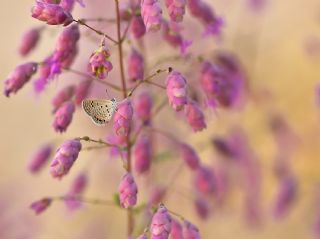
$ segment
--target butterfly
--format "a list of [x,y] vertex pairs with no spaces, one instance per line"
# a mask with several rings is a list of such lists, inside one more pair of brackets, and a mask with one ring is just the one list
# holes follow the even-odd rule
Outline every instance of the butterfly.
[[114,113],[117,109],[117,102],[114,98],[110,100],[100,99],[86,99],[82,101],[82,107],[83,109],[86,113],[92,119],[94,123],[100,126],[105,124],[108,123],[111,119]]

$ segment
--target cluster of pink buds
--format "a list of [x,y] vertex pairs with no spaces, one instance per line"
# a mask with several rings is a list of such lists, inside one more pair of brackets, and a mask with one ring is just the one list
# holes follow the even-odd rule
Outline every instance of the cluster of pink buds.
[[152,155],[152,146],[150,140],[150,138],[148,136],[144,135],[144,136],[139,137],[135,145],[134,152],[134,166],[135,170],[139,175],[148,171],[151,165]]
[[187,118],[189,124],[192,128],[194,132],[202,131],[202,130],[206,128],[205,118],[203,113],[201,109],[198,104],[194,101],[189,100],[189,101],[185,107],[184,111]]
[[38,201],[33,202],[30,206],[30,207],[37,215],[43,212],[44,211],[51,205],[52,199],[48,198],[44,198]]
[[132,105],[130,100],[126,100],[119,104],[119,105],[117,110],[114,116],[114,121],[113,128],[116,134],[116,135],[126,137],[129,133],[132,119],[133,115],[133,110]]
[[142,121],[144,125],[146,125],[150,124],[151,118],[151,112],[153,104],[153,101],[151,96],[149,92],[146,91],[141,93],[135,98],[134,103],[134,111],[136,116]]
[[49,159],[52,153],[52,146],[51,144],[47,144],[45,145],[44,145],[36,152],[32,158],[32,159],[29,164],[29,169],[31,173],[36,173],[40,171],[47,162]]
[[8,98],[12,92],[15,93],[24,86],[25,82],[26,84],[36,72],[37,70],[37,63],[33,62],[28,63],[17,66],[13,72],[9,74],[8,79],[4,82],[5,86],[4,93]]
[[141,3],[141,15],[143,19],[146,29],[147,32],[152,31],[157,31],[160,29],[162,21],[162,11],[159,3],[158,0],[142,0]]
[[53,98],[51,102],[53,107],[53,112],[56,112],[57,109],[61,107],[63,103],[72,99],[73,95],[74,95],[75,87],[74,85],[71,85],[67,86],[57,93]]
[[25,32],[22,37],[21,40],[20,44],[18,49],[21,56],[27,56],[37,45],[39,41],[40,37],[40,33],[42,30],[42,28],[38,27],[34,28],[32,28]]
[[131,51],[131,52],[128,59],[128,75],[130,80],[132,81],[143,80],[144,76],[144,61],[143,57],[137,50],[133,48]]
[[112,64],[109,60],[110,54],[110,52],[107,46],[103,43],[102,43],[101,47],[98,49],[91,55],[88,66],[88,70],[92,75],[97,77],[100,79],[105,79],[110,71],[114,68]]
[[186,0],[166,0],[165,2],[168,12],[169,15],[171,20],[177,22],[181,22],[185,13]]
[[32,13],[32,17],[33,17],[41,21],[43,21],[50,25],[62,25],[66,26],[73,22],[73,18],[71,14],[62,7],[60,5],[47,3],[40,0],[37,0],[34,7],[33,7],[31,11]]
[[86,173],[83,172],[78,175],[77,176],[72,183],[72,184],[68,192],[67,191],[65,202],[68,209],[73,210],[77,209],[81,206],[81,202],[78,201],[77,198],[78,197],[83,193],[86,188],[88,181],[88,179]]
[[73,113],[75,112],[75,104],[71,101],[66,101],[57,109],[54,116],[54,120],[52,125],[55,131],[61,133],[66,131],[71,122],[73,117]]
[[139,39],[143,36],[144,36],[146,32],[146,28],[144,24],[144,22],[141,16],[132,16],[131,22],[130,25],[131,32],[133,36],[137,39]]
[[174,71],[170,72],[166,79],[167,95],[168,96],[170,105],[172,106],[174,110],[178,111],[182,110],[185,105],[187,104],[187,82],[185,78],[178,72],[177,71]]
[[72,139],[74,140],[69,140],[64,142],[57,151],[55,156],[51,164],[51,169],[50,171],[52,176],[60,179],[67,174],[75,161],[78,157],[78,155],[82,147],[81,143],[79,139]]
[[172,219],[166,208],[162,205],[160,205],[153,217],[152,219],[150,231],[151,231],[151,238],[154,239],[168,239],[168,237],[171,231],[171,225]]
[[132,174],[128,173],[126,173],[123,177],[120,184],[118,189],[120,197],[120,203],[121,207],[126,208],[130,207],[135,206],[137,201],[137,197],[138,189],[133,177]]
[[200,159],[196,152],[195,151],[190,145],[186,144],[181,144],[180,148],[182,156],[182,157],[185,162],[189,167],[191,170],[195,170],[199,168],[200,164]]
[[215,14],[212,8],[205,2],[201,0],[189,0],[187,1],[190,12],[194,17],[199,19],[204,25],[206,29],[204,34],[208,34],[219,35],[223,24],[223,20]]

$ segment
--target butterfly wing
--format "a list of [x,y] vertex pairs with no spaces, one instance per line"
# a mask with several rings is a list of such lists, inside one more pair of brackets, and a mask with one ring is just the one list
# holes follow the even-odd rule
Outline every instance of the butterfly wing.
[[111,119],[115,110],[116,106],[115,102],[111,100],[93,99],[85,99],[87,100],[83,100],[82,105],[83,109],[92,119],[95,124],[99,125],[103,125],[109,122]]

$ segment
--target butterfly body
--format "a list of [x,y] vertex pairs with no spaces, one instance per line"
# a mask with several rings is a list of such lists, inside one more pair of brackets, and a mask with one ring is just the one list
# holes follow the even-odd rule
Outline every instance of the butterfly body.
[[110,100],[100,99],[87,99],[82,101],[82,107],[83,109],[86,113],[92,119],[94,123],[100,126],[100,125],[104,125],[108,123],[111,119],[113,115],[117,108],[117,102],[114,98]]

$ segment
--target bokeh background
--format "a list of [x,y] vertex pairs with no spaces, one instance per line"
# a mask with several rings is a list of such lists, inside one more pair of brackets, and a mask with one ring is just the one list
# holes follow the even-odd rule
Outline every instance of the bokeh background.
[[[193,204],[188,195],[192,187],[188,170],[183,169],[175,183],[166,202],[168,207],[180,213],[198,225],[204,238],[216,238],[223,239],[240,238],[297,239],[314,237],[312,229],[316,214],[315,190],[320,180],[319,144],[320,140],[319,111],[314,102],[314,88],[320,77],[320,2],[316,0],[265,0],[265,6],[259,10],[252,9],[249,0],[208,0],[226,21],[223,37],[219,42],[207,39],[198,47],[195,41],[192,49],[197,49],[201,52],[212,52],[217,49],[225,49],[236,53],[243,63],[249,78],[251,90],[255,96],[250,98],[242,111],[232,112],[219,111],[217,115],[207,111],[208,131],[193,135],[180,119],[176,124],[162,125],[163,120],[170,121],[174,116],[170,109],[164,110],[158,123],[160,127],[169,127],[189,141],[194,143],[208,141],[214,136],[225,134],[231,125],[241,125],[250,135],[250,143],[259,160],[263,175],[261,200],[263,207],[263,221],[257,228],[249,225],[244,221],[241,199],[236,192],[223,212],[213,209],[212,215],[208,221],[201,221],[194,213]],[[119,162],[108,159],[108,153],[103,150],[95,152],[83,152],[67,178],[60,181],[52,179],[47,169],[35,176],[27,172],[27,164],[35,149],[44,142],[54,141],[58,144],[70,137],[89,135],[95,138],[104,137],[110,129],[93,127],[88,119],[81,111],[77,111],[72,124],[67,133],[62,135],[56,135],[51,127],[52,119],[50,101],[55,92],[68,81],[76,80],[74,75],[68,74],[52,84],[46,92],[39,97],[34,96],[30,85],[23,88],[18,94],[8,98],[0,95],[1,122],[0,135],[0,238],[42,238],[46,239],[67,238],[125,238],[126,213],[116,208],[86,205],[82,210],[72,213],[68,212],[62,203],[56,202],[43,214],[36,217],[28,207],[31,202],[44,196],[62,195],[67,189],[72,179],[79,171],[86,169],[90,178],[89,187],[85,195],[100,198],[109,198],[116,190],[123,170]],[[272,218],[271,209],[277,186],[277,182],[273,172],[273,165],[276,152],[276,146],[267,124],[268,118],[273,113],[281,114],[300,140],[291,159],[293,170],[299,181],[299,190],[298,197],[286,218],[279,221]],[[0,51],[0,78],[4,80],[12,69],[18,64],[27,60],[18,57],[17,48],[22,32],[31,26],[42,25],[30,16],[30,7],[34,4],[32,0],[12,0],[3,2],[0,11],[0,29],[2,29]],[[53,27],[45,31],[38,50],[27,59],[39,61],[51,51],[59,27]],[[170,160],[153,170],[152,178],[158,182],[168,182],[167,173],[173,173],[179,166],[178,160]],[[80,69],[95,45],[91,42],[81,41],[82,58],[78,59],[75,65]],[[92,11],[90,5],[97,4],[108,11],[94,12],[98,14],[111,14],[112,1],[87,0],[88,12]],[[209,148],[199,153],[205,163],[214,165],[216,158],[215,152]],[[151,187],[147,179],[139,178],[139,185],[147,189]],[[74,16],[86,16],[85,11],[77,7]],[[169,48],[155,56],[173,54]],[[147,193],[142,190],[139,200],[147,199]],[[158,43],[156,38],[150,40],[149,48]],[[100,92],[102,97],[104,89]]]

